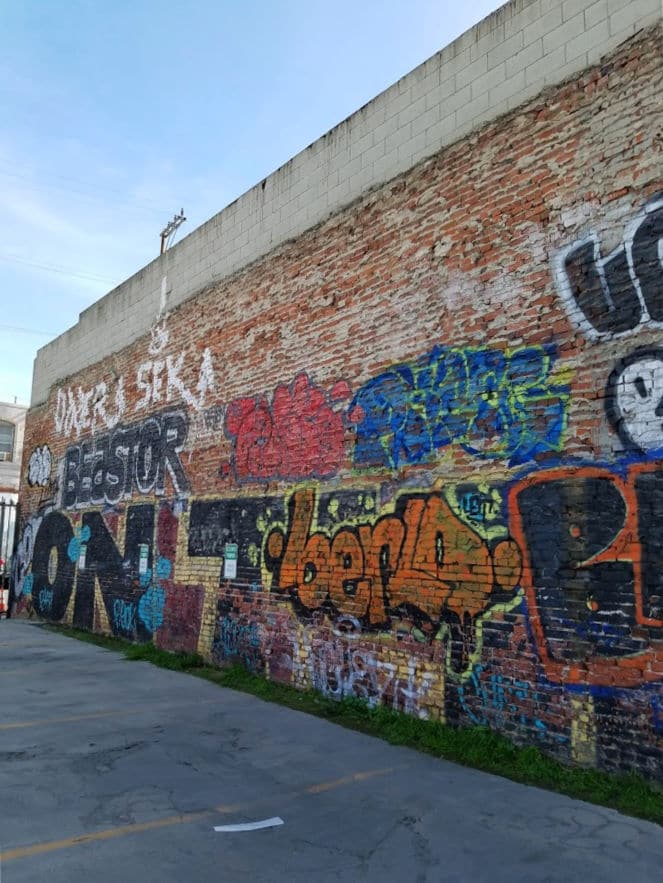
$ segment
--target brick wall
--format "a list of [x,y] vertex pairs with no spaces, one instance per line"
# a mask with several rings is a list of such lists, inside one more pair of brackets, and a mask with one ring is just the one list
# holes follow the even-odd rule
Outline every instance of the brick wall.
[[170,648],[196,650],[219,663],[238,661],[269,677],[336,696],[353,695],[459,725],[486,723],[520,742],[533,742],[564,760],[661,776],[663,739],[663,459],[663,348],[659,343],[663,323],[662,30],[659,25],[637,32],[586,72],[547,90],[357,200],[352,205],[173,308],[166,296],[147,333],[116,352],[55,383],[28,414],[22,488],[22,532],[16,560],[17,610]]

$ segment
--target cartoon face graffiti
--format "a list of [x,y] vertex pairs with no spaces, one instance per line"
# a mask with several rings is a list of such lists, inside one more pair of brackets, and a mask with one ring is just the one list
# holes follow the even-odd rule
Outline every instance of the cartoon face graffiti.
[[619,363],[609,378],[606,405],[608,417],[627,447],[649,452],[663,447],[663,349],[637,350]]

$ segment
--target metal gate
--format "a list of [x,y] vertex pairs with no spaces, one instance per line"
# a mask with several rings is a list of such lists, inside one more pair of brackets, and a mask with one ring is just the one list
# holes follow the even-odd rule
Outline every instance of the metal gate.
[[14,547],[14,540],[16,525],[17,503],[11,500],[0,499],[0,617],[6,617],[8,613],[10,588],[10,578],[12,570],[12,555]]

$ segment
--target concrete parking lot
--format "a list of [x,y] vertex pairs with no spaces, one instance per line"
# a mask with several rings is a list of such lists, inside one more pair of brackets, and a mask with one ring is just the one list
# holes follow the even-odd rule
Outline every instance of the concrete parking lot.
[[[399,748],[320,720],[185,675],[126,660],[115,653],[50,632],[36,624],[12,620],[0,622],[0,866],[2,883],[90,883],[168,883],[174,881],[397,881],[423,883],[522,883],[657,881],[663,879],[663,828]],[[279,817],[283,825],[239,832],[215,832],[216,826],[252,823]]]

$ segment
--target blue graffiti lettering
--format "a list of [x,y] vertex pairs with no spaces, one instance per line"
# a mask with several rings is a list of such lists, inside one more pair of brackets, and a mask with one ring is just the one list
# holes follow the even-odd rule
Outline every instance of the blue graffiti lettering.
[[562,734],[550,731],[547,725],[539,718],[525,713],[523,703],[536,708],[540,703],[545,705],[545,698],[526,681],[517,679],[510,679],[498,674],[491,673],[488,678],[482,678],[484,667],[477,664],[466,685],[458,686],[458,694],[460,706],[475,726],[492,726],[498,729],[508,729],[509,725],[516,723],[523,727],[536,730],[541,738],[547,737],[559,742],[568,742],[568,737]]
[[459,501],[462,511],[470,520],[482,522],[491,517],[496,511],[498,507],[494,500],[488,495],[477,492],[467,492],[461,496]]
[[226,660],[237,659],[248,669],[253,671],[260,656],[260,638],[258,628],[255,623],[242,623],[229,616],[219,617],[218,623],[217,636],[214,647],[215,654]]
[[40,610],[45,614],[51,610],[53,602],[54,593],[52,589],[42,588],[39,593],[39,600]]
[[116,629],[130,633],[134,631],[136,626],[135,613],[135,608],[133,604],[126,602],[121,599],[115,599],[113,607],[113,618]]
[[456,443],[469,453],[483,458],[508,459],[511,466],[532,460],[537,454],[560,450],[566,422],[570,390],[567,385],[555,383],[550,376],[555,357],[555,347],[526,347],[507,353],[486,348],[455,349],[437,346],[430,353],[414,362],[397,365],[365,384],[357,393],[350,407],[350,419],[356,423],[355,466],[396,468],[397,466],[429,460],[439,448]]

